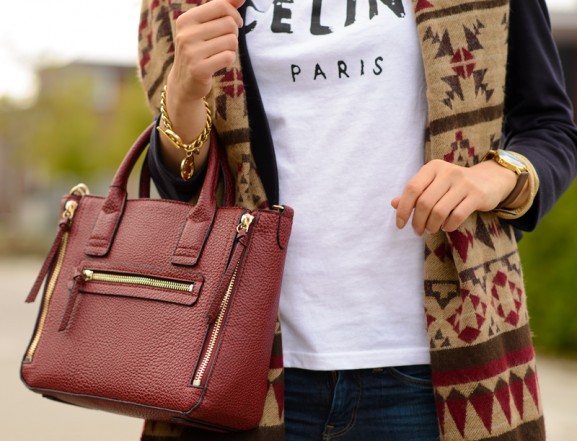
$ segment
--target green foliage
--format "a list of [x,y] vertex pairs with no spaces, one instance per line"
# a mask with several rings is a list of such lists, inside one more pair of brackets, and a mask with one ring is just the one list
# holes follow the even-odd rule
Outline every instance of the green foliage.
[[71,174],[85,175],[89,172],[94,172],[96,168],[95,164],[90,159],[95,148],[96,136],[98,126],[92,117],[88,99],[89,81],[85,78],[78,78],[62,87],[50,89],[40,96],[37,105],[27,113],[34,123],[27,133],[21,153],[37,165],[45,168],[50,175]]
[[576,226],[577,216],[577,182],[575,182],[534,232],[526,234],[519,244],[524,269],[531,322],[536,344],[540,349],[555,353],[560,352],[577,354],[577,230]]
[[151,121],[151,116],[144,99],[144,94],[135,74],[113,76],[109,81],[99,85],[98,71],[84,68],[77,71],[59,73],[49,72],[49,79],[43,87],[34,107],[7,115],[10,118],[17,118],[21,122],[16,124],[27,129],[18,128],[11,141],[18,145],[17,156],[18,162],[34,167],[52,179],[64,176],[84,179],[114,170],[135,138]]

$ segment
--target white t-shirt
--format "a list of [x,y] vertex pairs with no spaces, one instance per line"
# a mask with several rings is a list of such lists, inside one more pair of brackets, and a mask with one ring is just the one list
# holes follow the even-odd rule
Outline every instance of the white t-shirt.
[[423,303],[423,240],[409,228],[399,231],[395,226],[395,212],[390,203],[423,164],[426,108],[422,60],[410,0],[346,2],[342,0],[323,0],[317,9],[310,0],[279,1],[253,0],[248,5],[245,22],[248,48],[274,142],[279,175],[280,201],[295,208],[294,225],[287,256],[281,296],[281,320],[285,366],[316,370],[355,369],[426,363],[430,362]]

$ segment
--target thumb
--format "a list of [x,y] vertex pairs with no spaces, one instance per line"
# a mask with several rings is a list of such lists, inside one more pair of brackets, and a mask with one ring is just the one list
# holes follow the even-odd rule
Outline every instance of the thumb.
[[400,197],[396,197],[391,200],[391,206],[395,209],[397,209],[400,201]]

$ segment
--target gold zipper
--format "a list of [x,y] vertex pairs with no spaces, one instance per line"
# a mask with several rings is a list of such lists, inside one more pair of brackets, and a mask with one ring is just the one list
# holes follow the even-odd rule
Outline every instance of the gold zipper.
[[[38,326],[30,344],[24,360],[27,363],[31,363],[38,345],[45,323],[48,311],[48,309],[62,266],[67,246],[69,236],[69,232],[65,231],[62,236],[59,248],[58,256],[52,274],[48,283],[42,305],[42,307],[38,322]],[[71,222],[78,206],[78,202],[74,200],[70,200],[66,202],[63,216]]]
[[120,284],[130,284],[150,287],[166,289],[174,291],[189,292],[193,292],[194,287],[194,283],[177,282],[168,280],[149,277],[121,274],[117,274],[101,272],[96,272],[92,270],[86,269],[82,271],[82,276],[85,282],[96,281]]
[[[228,305],[233,291],[240,263],[240,258],[236,265],[227,288],[227,290],[221,302],[218,315],[214,323],[207,348],[192,383],[196,387],[201,386],[202,380],[212,356],[218,340],[224,319],[228,309]],[[243,230],[245,235],[255,217],[246,212],[241,218],[241,220],[237,227],[237,232],[242,234]]]
[[227,308],[234,286],[238,270],[238,262],[234,271],[221,305],[221,307],[213,328],[207,349],[198,369],[193,381],[193,386],[200,386],[205,372],[207,368],[218,339]]

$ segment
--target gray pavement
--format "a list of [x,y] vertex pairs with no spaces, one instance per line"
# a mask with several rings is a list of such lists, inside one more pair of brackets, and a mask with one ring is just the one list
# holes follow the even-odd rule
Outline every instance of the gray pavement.
[[[102,441],[138,441],[142,424],[140,420],[50,402],[27,390],[19,380],[19,364],[33,329],[39,302],[33,305],[24,305],[24,300],[40,266],[38,260],[6,259],[0,262],[0,441]],[[548,441],[577,441],[577,362],[539,357],[540,380],[548,432]]]

